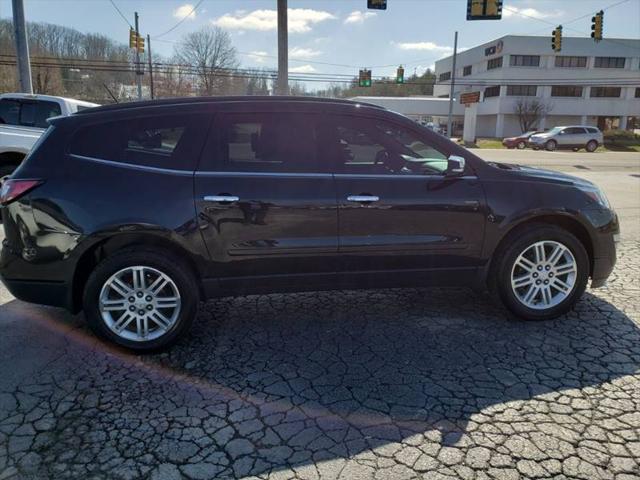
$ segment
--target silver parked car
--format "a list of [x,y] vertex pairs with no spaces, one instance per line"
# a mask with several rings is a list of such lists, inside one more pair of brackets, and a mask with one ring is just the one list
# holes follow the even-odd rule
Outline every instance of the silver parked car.
[[572,149],[576,151],[583,147],[588,152],[594,152],[603,142],[603,134],[597,127],[589,126],[558,126],[546,132],[533,135],[528,139],[528,145],[536,150],[542,148],[551,151],[558,149]]

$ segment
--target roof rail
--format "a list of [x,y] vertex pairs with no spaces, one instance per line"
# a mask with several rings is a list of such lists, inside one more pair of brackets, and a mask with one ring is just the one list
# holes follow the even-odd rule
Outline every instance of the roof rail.
[[273,102],[320,103],[354,105],[362,105],[378,109],[384,109],[386,108],[374,104],[363,102],[355,102],[351,100],[319,97],[293,96],[247,96],[189,97],[179,97],[121,103],[106,105],[83,110],[75,114],[80,115],[109,111],[124,110],[143,107],[162,106],[208,103],[239,102]]

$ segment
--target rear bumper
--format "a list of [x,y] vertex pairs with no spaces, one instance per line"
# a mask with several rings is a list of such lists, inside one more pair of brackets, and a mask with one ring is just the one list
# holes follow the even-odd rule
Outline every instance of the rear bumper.
[[1,276],[0,279],[14,297],[26,302],[52,306],[59,307],[71,310],[68,299],[69,297],[69,290],[67,284],[55,282],[48,282],[33,280],[25,280],[7,279]]
[[60,307],[73,312],[72,290],[67,282],[53,279],[47,280],[37,278],[42,276],[42,271],[47,271],[46,266],[34,264],[26,261],[14,251],[5,239],[0,256],[0,280],[14,297],[27,302]]

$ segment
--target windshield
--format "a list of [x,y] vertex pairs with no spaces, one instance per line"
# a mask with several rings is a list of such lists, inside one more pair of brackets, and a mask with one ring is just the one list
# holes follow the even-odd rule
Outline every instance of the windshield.
[[545,133],[551,134],[555,134],[558,133],[563,130],[564,127],[554,127],[554,128]]

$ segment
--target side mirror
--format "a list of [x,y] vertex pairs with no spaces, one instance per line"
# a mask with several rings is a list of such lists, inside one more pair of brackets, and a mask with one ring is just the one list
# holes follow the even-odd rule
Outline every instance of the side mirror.
[[462,157],[454,155],[451,155],[448,159],[447,169],[445,173],[448,176],[458,176],[463,174],[465,170],[465,159]]

